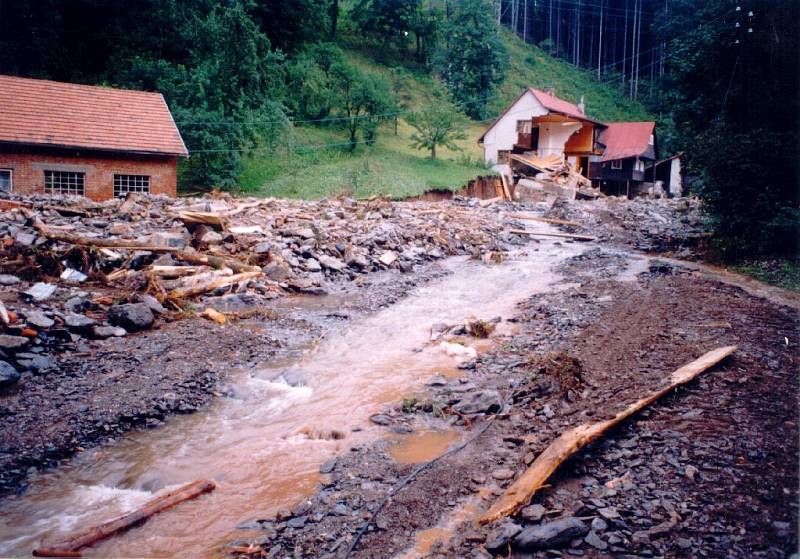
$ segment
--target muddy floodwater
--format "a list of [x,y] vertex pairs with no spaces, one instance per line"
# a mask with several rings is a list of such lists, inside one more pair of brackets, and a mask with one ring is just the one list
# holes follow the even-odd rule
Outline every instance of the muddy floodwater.
[[[147,524],[84,551],[86,556],[127,557],[199,557],[217,554],[222,545],[244,534],[236,526],[252,519],[270,517],[279,509],[292,507],[316,489],[321,463],[381,434],[367,419],[385,406],[422,387],[435,373],[452,374],[455,360],[429,341],[430,327],[437,322],[455,323],[471,316],[486,318],[511,316],[516,302],[534,293],[557,288],[564,280],[551,272],[552,267],[583,250],[583,246],[547,240],[512,253],[503,263],[490,265],[460,257],[442,263],[450,273],[419,288],[388,308],[356,318],[330,333],[293,360],[261,364],[246,371],[234,371],[227,379],[234,392],[195,414],[171,418],[163,428],[133,433],[113,444],[85,452],[55,470],[32,477],[29,489],[21,496],[7,498],[0,506],[0,555],[28,555],[39,542],[53,542],[141,505],[162,489],[199,479],[214,479],[217,491],[153,517]],[[432,444],[413,445],[413,436],[397,442],[397,459],[412,462],[430,459],[454,443],[454,435],[420,434]]]

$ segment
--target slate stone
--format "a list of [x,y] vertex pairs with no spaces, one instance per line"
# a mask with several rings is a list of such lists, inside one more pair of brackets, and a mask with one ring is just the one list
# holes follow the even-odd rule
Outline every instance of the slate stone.
[[0,388],[7,388],[17,383],[20,379],[20,375],[12,365],[4,361],[0,361]]
[[148,305],[144,303],[129,303],[114,306],[109,310],[108,315],[109,322],[113,325],[121,327],[130,332],[140,331],[148,328],[154,323],[154,316]]
[[499,411],[502,405],[502,400],[499,392],[492,389],[481,390],[470,393],[453,407],[456,412],[466,415],[470,414],[487,413],[493,413]]
[[585,536],[589,531],[589,527],[582,521],[575,517],[566,517],[525,529],[514,538],[514,545],[518,548],[525,550],[545,549],[568,544],[571,540]]

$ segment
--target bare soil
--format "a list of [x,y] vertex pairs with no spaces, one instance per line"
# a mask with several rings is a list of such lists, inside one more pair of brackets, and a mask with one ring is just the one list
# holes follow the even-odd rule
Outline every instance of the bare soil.
[[[750,296],[738,288],[700,277],[689,270],[658,262],[628,282],[614,278],[627,264],[623,255],[598,249],[568,263],[565,270],[578,285],[522,302],[515,318],[520,332],[500,340],[464,378],[430,390],[434,409],[446,409],[466,392],[500,388],[506,399],[505,411],[493,418],[435,418],[420,411],[394,410],[395,424],[427,429],[434,425],[460,430],[466,447],[430,465],[405,485],[400,481],[416,467],[394,463],[384,442],[356,449],[323,469],[331,471],[317,496],[275,520],[262,520],[265,535],[258,548],[269,557],[342,557],[364,523],[391,490],[395,490],[351,554],[355,557],[392,557],[412,547],[411,556],[452,557],[485,557],[487,541],[497,536],[498,526],[476,527],[473,512],[454,529],[424,532],[458,517],[474,502],[478,511],[489,505],[555,437],[574,425],[607,417],[661,385],[671,371],[717,346],[735,344],[740,348],[731,359],[653,406],[568,461],[532,502],[544,506],[544,521],[574,515],[592,524],[597,539],[578,539],[554,549],[522,552],[506,544],[499,553],[511,557],[592,556],[786,557],[797,549],[798,364],[796,311]],[[541,360],[553,352],[571,359],[554,360],[573,372],[565,384],[562,367],[544,367]],[[521,526],[540,524],[541,520],[519,517],[511,520]]]

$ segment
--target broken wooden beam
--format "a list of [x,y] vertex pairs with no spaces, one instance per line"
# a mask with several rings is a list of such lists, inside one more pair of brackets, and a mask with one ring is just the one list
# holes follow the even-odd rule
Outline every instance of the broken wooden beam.
[[562,463],[579,450],[598,438],[609,429],[648,406],[670,392],[675,388],[692,380],[736,351],[737,346],[727,346],[715,349],[673,372],[667,385],[630,405],[610,419],[594,423],[582,424],[563,433],[544,450],[531,465],[504,493],[480,519],[480,524],[486,524],[515,513],[525,506],[551,475]]
[[572,239],[586,241],[593,241],[597,239],[593,236],[565,233],[556,233],[533,231],[514,229],[509,232],[513,234],[521,234],[533,236],[546,236]]
[[215,482],[207,480],[200,480],[183,485],[176,489],[154,498],[138,509],[102,524],[94,527],[79,535],[46,547],[38,548],[33,551],[33,555],[39,557],[81,557],[80,549],[108,538],[113,535],[145,521],[152,516],[160,512],[215,489]]
[[252,279],[263,276],[263,272],[246,272],[216,279],[196,285],[176,288],[169,293],[169,298],[174,299],[181,299],[198,295],[223,287],[229,286]]

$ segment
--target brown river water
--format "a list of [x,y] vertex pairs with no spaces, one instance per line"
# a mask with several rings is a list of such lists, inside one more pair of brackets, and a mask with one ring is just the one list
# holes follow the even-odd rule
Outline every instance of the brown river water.
[[[160,490],[203,478],[216,481],[216,491],[152,517],[146,524],[84,550],[84,556],[121,557],[221,557],[220,546],[246,534],[235,527],[245,521],[273,516],[278,509],[291,508],[316,489],[320,464],[353,446],[384,436],[385,431],[369,423],[368,417],[407,394],[420,389],[434,374],[453,372],[454,359],[429,341],[430,327],[437,322],[455,323],[471,316],[484,318],[512,316],[515,303],[534,293],[557,288],[570,279],[557,277],[550,268],[583,250],[585,246],[548,239],[522,248],[498,265],[453,257],[442,264],[453,273],[413,290],[402,300],[377,312],[357,318],[308,349],[304,355],[290,361],[266,363],[247,371],[235,372],[227,379],[235,394],[218,400],[194,415],[172,417],[161,429],[133,432],[113,444],[84,452],[54,470],[34,476],[26,493],[0,502],[0,556],[29,556],[35,546],[56,541],[138,507]],[[427,460],[442,452],[454,439],[453,434],[419,434],[422,444],[413,445],[413,436],[397,444],[396,458],[403,461]],[[289,386],[282,376],[294,377],[302,375],[302,385]],[[345,434],[345,439],[333,440],[324,436],[334,430]]]

